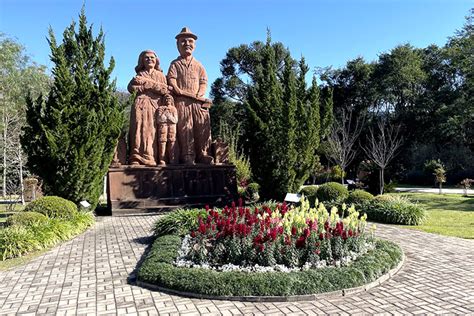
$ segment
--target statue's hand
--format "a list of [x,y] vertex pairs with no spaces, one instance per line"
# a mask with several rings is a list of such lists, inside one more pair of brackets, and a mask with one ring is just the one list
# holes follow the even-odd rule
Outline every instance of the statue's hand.
[[160,85],[160,90],[159,88],[160,94],[161,94],[163,95],[168,93],[168,87]]
[[173,90],[175,94],[179,95],[183,95],[183,94],[182,90],[176,87],[173,87]]

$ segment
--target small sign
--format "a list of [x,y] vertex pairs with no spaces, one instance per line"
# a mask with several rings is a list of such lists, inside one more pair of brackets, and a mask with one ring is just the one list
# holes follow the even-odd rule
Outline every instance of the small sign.
[[284,200],[285,202],[298,203],[300,202],[301,198],[301,194],[287,193]]
[[87,208],[91,206],[91,205],[88,201],[84,200],[85,201],[82,201],[79,203],[82,207]]

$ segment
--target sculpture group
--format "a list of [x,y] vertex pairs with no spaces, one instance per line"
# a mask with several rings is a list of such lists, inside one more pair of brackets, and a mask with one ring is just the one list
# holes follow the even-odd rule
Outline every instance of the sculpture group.
[[175,37],[180,56],[170,64],[167,76],[162,72],[159,59],[155,52],[148,50],[144,51],[139,55],[138,63],[135,68],[136,76],[132,78],[128,86],[129,92],[136,93],[136,99],[132,109],[130,119],[129,144],[130,152],[128,161],[130,165],[142,165],[151,166],[181,163],[191,165],[196,163],[213,164],[215,160],[210,153],[211,135],[209,109],[212,102],[204,97],[207,86],[207,77],[204,67],[193,56],[197,36],[191,32],[189,28],[185,27]]

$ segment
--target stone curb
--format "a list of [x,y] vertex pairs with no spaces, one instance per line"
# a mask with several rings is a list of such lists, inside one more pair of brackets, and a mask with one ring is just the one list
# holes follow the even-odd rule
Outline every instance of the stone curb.
[[179,291],[140,281],[136,281],[136,285],[151,290],[173,295],[192,298],[212,300],[243,301],[241,302],[288,302],[311,301],[351,295],[358,293],[367,291],[375,287],[380,285],[394,276],[399,272],[405,263],[406,257],[402,249],[402,258],[396,267],[390,270],[373,282],[357,287],[322,293],[303,295],[281,296],[216,296],[187,292]]

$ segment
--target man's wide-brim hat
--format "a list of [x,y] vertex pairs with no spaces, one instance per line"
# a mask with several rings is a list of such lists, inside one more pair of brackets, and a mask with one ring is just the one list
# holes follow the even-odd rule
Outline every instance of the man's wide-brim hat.
[[194,39],[195,40],[197,40],[197,35],[196,35],[187,27],[183,27],[180,33],[175,36],[175,39],[177,39],[181,37],[190,37]]

